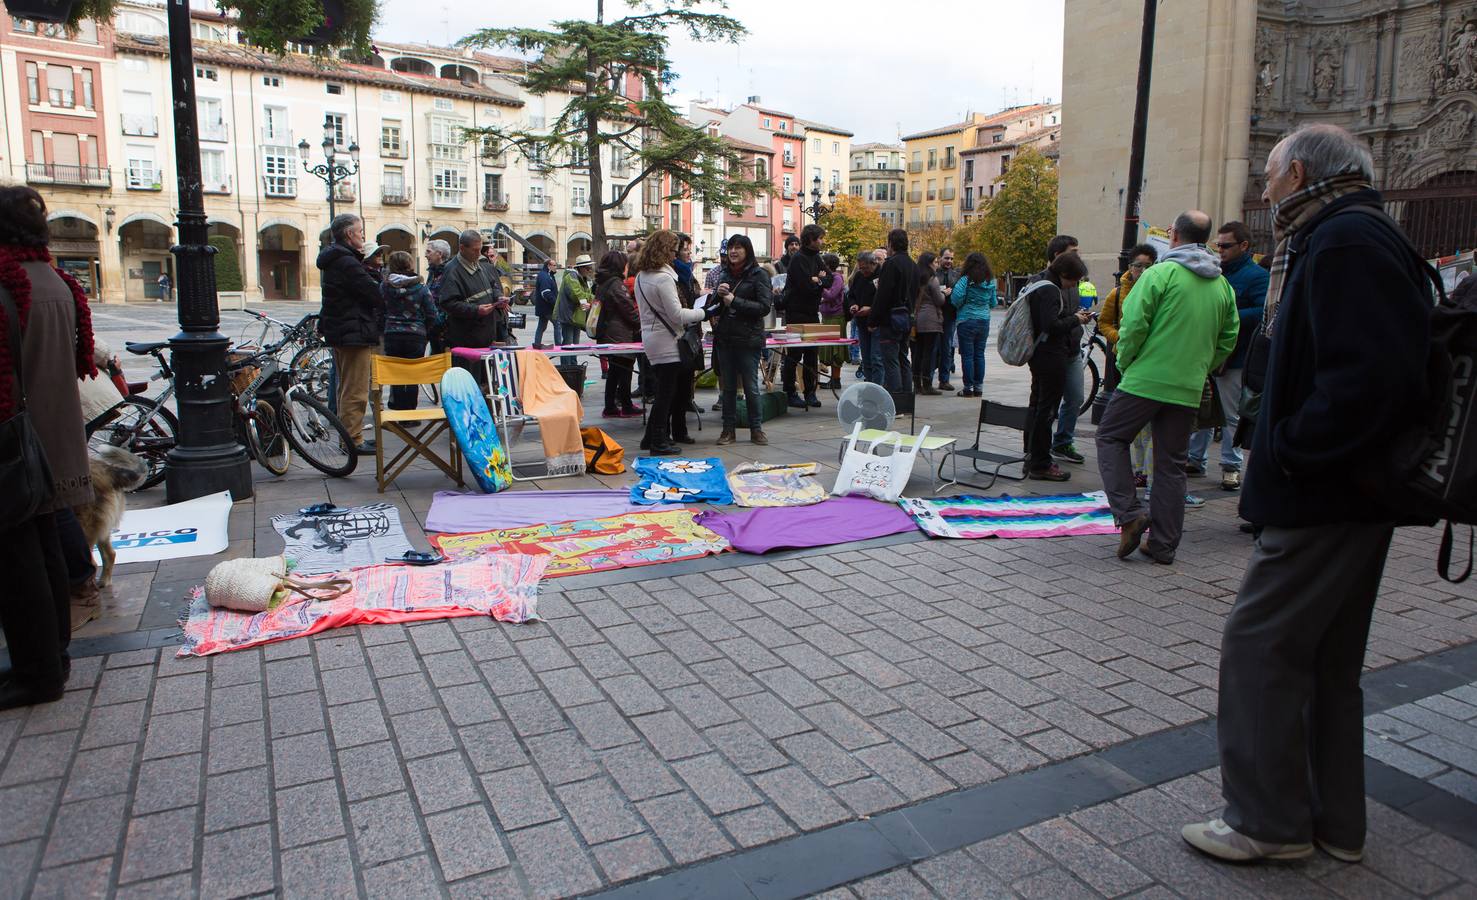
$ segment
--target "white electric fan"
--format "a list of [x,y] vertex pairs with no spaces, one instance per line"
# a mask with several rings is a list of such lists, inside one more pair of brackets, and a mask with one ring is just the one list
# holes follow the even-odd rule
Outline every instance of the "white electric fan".
[[897,408],[891,395],[883,386],[866,382],[857,382],[844,390],[837,403],[837,414],[839,422],[848,429],[860,422],[863,428],[884,431],[892,430]]

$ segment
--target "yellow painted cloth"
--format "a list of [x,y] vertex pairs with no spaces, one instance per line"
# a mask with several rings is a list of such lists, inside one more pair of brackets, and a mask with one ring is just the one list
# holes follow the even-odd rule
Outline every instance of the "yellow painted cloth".
[[564,381],[547,356],[537,351],[521,350],[516,352],[519,375],[519,391],[524,412],[537,418],[550,476],[585,472],[585,458],[580,426],[582,409],[579,398]]

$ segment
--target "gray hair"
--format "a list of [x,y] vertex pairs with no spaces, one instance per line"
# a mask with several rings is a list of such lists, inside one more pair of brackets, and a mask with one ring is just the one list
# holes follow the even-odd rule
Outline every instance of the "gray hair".
[[1375,177],[1371,152],[1365,144],[1344,128],[1331,124],[1319,123],[1301,126],[1282,139],[1271,151],[1270,157],[1280,169],[1292,160],[1299,160],[1304,166],[1307,181],[1311,182],[1345,174],[1358,174],[1371,183]]
[[351,213],[340,213],[331,220],[330,227],[330,234],[334,242],[342,242],[350,228],[362,221],[358,215]]
[[440,254],[444,258],[449,258],[452,254],[448,242],[442,239],[433,239],[427,243],[426,248],[429,251],[434,251]]
[[856,255],[856,260],[859,265],[876,262],[876,257],[874,251],[862,251]]
[[483,242],[483,236],[480,231],[473,229],[467,229],[460,233],[458,242],[460,247],[481,246]]

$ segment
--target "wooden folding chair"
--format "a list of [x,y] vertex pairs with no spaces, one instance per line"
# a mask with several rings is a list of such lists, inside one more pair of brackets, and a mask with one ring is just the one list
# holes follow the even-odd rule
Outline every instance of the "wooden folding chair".
[[[382,387],[439,385],[442,377],[452,365],[450,352],[418,359],[409,359],[380,355],[373,355],[370,396],[374,424],[377,489],[381,493],[418,457],[424,457],[456,482],[458,486],[464,487],[460,449],[451,430],[444,411],[440,406],[418,408],[413,410],[394,410],[383,407]],[[398,436],[406,445],[387,461],[383,436],[386,432]],[[431,446],[444,432],[448,437],[450,451],[449,458],[443,458]]]

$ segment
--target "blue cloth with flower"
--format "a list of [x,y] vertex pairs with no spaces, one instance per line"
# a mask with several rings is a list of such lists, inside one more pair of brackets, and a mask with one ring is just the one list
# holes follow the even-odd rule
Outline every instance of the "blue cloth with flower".
[[633,466],[640,480],[631,489],[631,502],[643,505],[704,502],[719,504],[732,504],[734,500],[722,460],[716,457],[697,459],[649,457],[635,459]]

